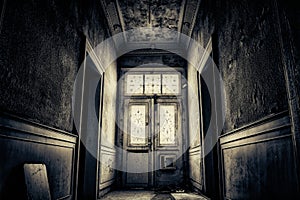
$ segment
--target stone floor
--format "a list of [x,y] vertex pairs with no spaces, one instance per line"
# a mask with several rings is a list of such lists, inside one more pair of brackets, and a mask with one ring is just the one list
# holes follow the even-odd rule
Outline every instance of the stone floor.
[[123,190],[121,191],[113,191],[107,194],[103,197],[102,196],[101,200],[208,200],[208,199],[204,197],[197,194],[191,193],[185,193],[181,192],[177,193],[163,193],[154,191],[136,190]]

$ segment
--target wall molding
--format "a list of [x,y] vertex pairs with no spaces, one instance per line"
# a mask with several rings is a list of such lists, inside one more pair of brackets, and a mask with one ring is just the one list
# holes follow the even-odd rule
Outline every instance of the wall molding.
[[199,190],[204,186],[199,182],[191,178],[189,179],[191,180],[193,187],[194,187]]
[[101,61],[101,58],[98,56],[97,55],[88,38],[86,38],[86,51],[88,54],[88,55],[94,63],[96,66],[96,67],[99,71],[99,72],[101,75],[102,76],[105,71],[105,67],[104,69],[103,65]]
[[116,179],[111,179],[102,183],[100,183],[100,188],[99,186],[100,190],[98,191],[101,191],[107,188],[113,184],[115,180]]
[[196,66],[197,71],[202,72],[203,68],[204,70],[205,65],[207,62],[209,58],[211,53],[212,53],[212,38],[210,37],[208,42],[200,59],[199,62],[198,66]]
[[[5,113],[0,113],[0,129],[8,129],[27,133],[32,135],[32,136],[45,138],[46,139],[53,139],[59,141],[75,144],[77,143],[77,135],[72,134],[68,132],[58,129],[54,128],[35,122],[19,117]],[[13,137],[18,133],[13,132],[12,134],[11,130],[9,133],[3,133],[5,132],[0,133],[1,135],[5,135]]]
[[192,156],[195,154],[199,153],[200,151],[201,153],[202,147],[201,145],[197,145],[196,147],[193,147],[189,149],[189,155]]
[[103,153],[109,154],[107,153],[114,154],[116,153],[116,149],[114,147],[110,147],[102,144],[101,147],[101,152],[104,151]]
[[290,118],[288,114],[288,111],[283,111],[283,112],[276,114],[270,115],[266,117],[249,124],[234,130],[228,132],[220,136],[220,143],[221,145],[239,139],[246,138],[265,133],[276,130],[281,128],[290,127]]

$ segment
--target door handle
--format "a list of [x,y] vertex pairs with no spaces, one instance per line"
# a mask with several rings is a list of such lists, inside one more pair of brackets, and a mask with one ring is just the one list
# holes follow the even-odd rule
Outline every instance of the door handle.
[[153,150],[152,147],[153,149],[152,144],[151,138],[148,138],[148,145],[149,151],[151,151]]

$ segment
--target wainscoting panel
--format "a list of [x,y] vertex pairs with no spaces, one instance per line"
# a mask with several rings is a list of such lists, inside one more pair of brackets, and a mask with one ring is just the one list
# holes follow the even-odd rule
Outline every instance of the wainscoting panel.
[[203,160],[201,157],[201,146],[199,146],[189,150],[189,174],[192,186],[199,190],[203,190],[203,177],[202,160]]
[[221,151],[223,182],[223,199],[254,199],[287,198],[297,194],[297,185],[294,154],[290,126],[290,121],[287,111],[279,114],[270,116],[264,119],[250,125],[223,135],[220,139]]
[[104,189],[112,185],[115,179],[115,161],[116,153],[115,149],[111,147],[101,146],[100,165],[100,179],[99,183],[100,183],[99,187],[99,191]]
[[77,140],[76,136],[66,132],[48,127],[19,118],[7,115],[1,115],[0,118],[0,180],[0,199],[24,199],[25,184],[24,180],[23,165],[26,163],[41,163],[46,165],[49,183],[50,192],[52,199],[72,199],[73,195],[74,166],[75,160],[75,147]]

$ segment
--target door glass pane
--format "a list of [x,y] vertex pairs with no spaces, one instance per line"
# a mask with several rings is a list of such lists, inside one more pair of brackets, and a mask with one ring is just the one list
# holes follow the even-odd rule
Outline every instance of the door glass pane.
[[175,139],[176,129],[176,117],[175,119],[176,113],[176,109],[175,105],[160,105],[159,110],[159,144],[162,145],[175,145],[176,143]]
[[165,94],[172,94],[177,95],[175,94],[180,94],[181,91],[180,90],[181,87],[180,76],[179,74],[163,74],[162,77],[162,93]]
[[126,94],[143,94],[143,75],[141,74],[128,74],[126,77]]
[[130,137],[129,144],[132,145],[146,145],[147,140],[146,129],[146,105],[131,105],[130,109]]
[[159,74],[146,74],[145,77],[145,94],[160,94],[161,92],[161,75]]

